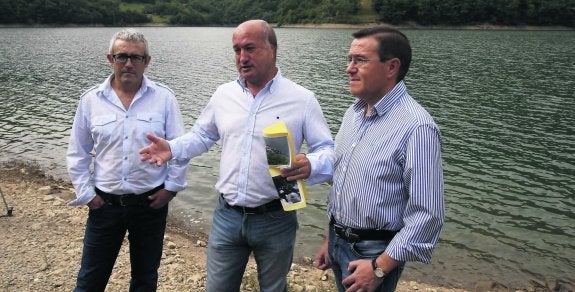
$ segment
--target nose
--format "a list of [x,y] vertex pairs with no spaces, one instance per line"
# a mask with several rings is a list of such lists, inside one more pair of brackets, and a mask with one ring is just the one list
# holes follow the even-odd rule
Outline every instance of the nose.
[[350,62],[347,64],[346,71],[348,73],[356,72],[357,71],[357,67],[355,66],[354,62]]
[[242,49],[239,51],[238,58],[239,62],[242,63],[243,63],[249,59],[249,54],[246,49]]

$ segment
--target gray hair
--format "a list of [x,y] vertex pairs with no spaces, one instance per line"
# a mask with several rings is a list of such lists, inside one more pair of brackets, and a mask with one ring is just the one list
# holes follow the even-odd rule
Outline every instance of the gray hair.
[[274,30],[270,24],[263,20],[261,20],[264,35],[268,43],[271,45],[274,50],[274,56],[277,56],[277,49],[278,45],[277,42],[277,38]]
[[145,47],[145,55],[149,57],[149,51],[148,42],[144,35],[140,32],[132,28],[126,28],[116,33],[112,38],[110,42],[109,52],[110,54],[114,54],[113,49],[114,44],[116,40],[122,40],[126,41],[143,43]]

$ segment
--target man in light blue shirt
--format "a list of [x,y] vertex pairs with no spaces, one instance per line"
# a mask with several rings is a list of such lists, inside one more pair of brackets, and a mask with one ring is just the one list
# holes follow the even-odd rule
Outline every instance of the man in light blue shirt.
[[150,133],[170,140],[186,133],[174,93],[168,88],[147,78],[144,73],[151,59],[147,41],[143,34],[132,29],[124,29],[113,36],[107,58],[114,72],[101,84],[90,89],[81,96],[73,124],[67,155],[68,171],[76,191],[77,198],[68,204],[72,206],[88,205],[89,209],[82,258],[75,291],[104,291],[127,230],[130,243],[131,276],[130,291],[156,291],[157,283],[169,202],[175,195],[186,187],[187,160],[174,161],[160,168],[140,161],[137,150],[149,143],[145,134]]
[[441,132],[430,115],[408,93],[403,80],[411,63],[411,48],[405,35],[397,30],[385,27],[376,27],[356,32],[348,54],[348,72],[351,92],[358,99],[346,111],[336,139],[336,160],[332,188],[328,197],[329,233],[316,258],[316,266],[321,269],[332,267],[339,291],[394,291],[406,261],[419,261],[428,263],[444,222],[443,175],[441,153]]
[[240,24],[233,33],[232,40],[236,63],[240,77],[236,80],[219,86],[197,120],[191,132],[175,140],[168,141],[150,135],[151,145],[141,150],[142,159],[160,165],[168,161],[186,160],[204,153],[217,141],[221,141],[220,173],[216,185],[220,198],[219,203],[214,212],[208,247],[207,274],[207,292],[239,291],[244,271],[250,255],[253,251],[257,263],[260,291],[267,292],[287,291],[286,277],[291,265],[298,223],[295,211],[286,212],[282,208],[277,190],[269,173],[264,140],[262,131],[266,127],[281,121],[285,122],[292,135],[296,153],[300,152],[303,142],[307,144],[308,154],[296,154],[296,159],[291,168],[282,169],[282,175],[290,180],[305,179],[308,185],[332,180],[333,140],[319,104],[312,92],[283,77],[276,65],[277,39],[270,25],[262,20],[252,20]]

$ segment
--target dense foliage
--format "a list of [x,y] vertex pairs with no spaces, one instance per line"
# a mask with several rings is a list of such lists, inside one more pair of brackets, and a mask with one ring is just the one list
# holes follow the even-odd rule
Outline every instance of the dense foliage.
[[571,27],[575,27],[575,0],[457,0],[373,0],[373,7],[378,13],[380,21],[395,24],[413,22],[424,25],[460,25],[486,23],[501,25],[559,25]]
[[169,22],[173,24],[202,25],[210,24],[221,25],[233,25],[248,19],[264,19],[272,23],[324,23],[329,22],[334,23],[353,23],[358,21],[354,18],[359,8],[359,0],[156,0],[154,4],[145,8],[145,12],[151,14],[170,15]]
[[89,24],[112,25],[117,25],[139,23],[145,23],[150,21],[146,15],[132,10],[120,11],[119,7],[121,0],[0,0],[0,23],[5,24],[51,24],[55,25],[66,24],[74,24],[85,25]]
[[[176,25],[234,25],[248,19],[259,18],[278,24],[311,23],[356,23],[364,21],[378,21],[395,24],[410,23],[425,25],[469,25],[478,24],[519,25],[558,25],[575,27],[575,0],[388,0],[221,0],[0,0],[0,24],[42,24],[57,25],[68,24],[91,25],[119,25],[143,23],[166,23]],[[368,18],[363,15],[366,11],[370,14]]]

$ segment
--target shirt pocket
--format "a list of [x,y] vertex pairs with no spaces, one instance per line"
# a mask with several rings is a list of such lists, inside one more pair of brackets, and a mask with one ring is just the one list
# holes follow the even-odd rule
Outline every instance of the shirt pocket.
[[138,113],[137,118],[138,128],[140,133],[151,133],[159,137],[165,138],[165,123],[164,119],[162,115],[158,113]]
[[98,144],[103,143],[107,143],[112,140],[118,132],[116,128],[117,128],[118,124],[117,117],[114,113],[110,115],[102,115],[93,117],[92,122],[92,127],[91,131],[92,131],[93,140]]

